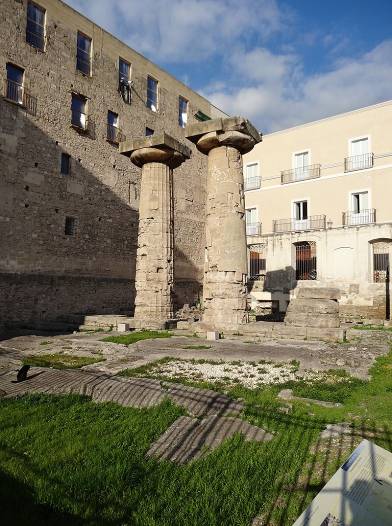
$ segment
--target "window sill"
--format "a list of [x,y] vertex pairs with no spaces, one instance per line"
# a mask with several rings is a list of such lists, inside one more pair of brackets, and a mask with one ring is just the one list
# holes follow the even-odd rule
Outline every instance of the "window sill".
[[70,127],[74,129],[76,131],[82,134],[86,134],[90,131],[89,130],[88,128],[83,128],[77,125],[71,123]]
[[3,100],[20,108],[24,110],[27,110],[27,106],[20,102],[18,102],[12,99],[10,99],[4,96],[3,99]]
[[33,44],[30,43],[26,41],[26,43],[29,47],[34,49],[36,51],[42,53],[46,53],[46,48],[43,49],[33,45]]
[[76,68],[76,73],[81,75],[82,77],[87,78],[92,78],[92,73],[88,74],[87,74],[80,70]]

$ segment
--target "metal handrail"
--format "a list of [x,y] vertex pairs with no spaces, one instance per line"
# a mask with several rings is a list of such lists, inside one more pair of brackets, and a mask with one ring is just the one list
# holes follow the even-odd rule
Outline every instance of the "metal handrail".
[[358,212],[350,211],[343,212],[342,217],[342,222],[343,226],[355,226],[362,225],[371,224],[376,222],[376,209],[363,209]]
[[253,177],[245,178],[244,181],[244,187],[245,191],[253,190],[258,189],[261,187],[261,176],[255,176]]
[[30,114],[36,115],[37,105],[37,98],[31,95],[28,90],[25,89],[24,85],[16,82],[9,79],[5,79],[4,97],[9,100],[14,102],[25,108]]
[[349,157],[345,158],[344,164],[345,172],[349,172],[354,171],[361,170],[373,167],[374,163],[374,154],[373,152]]
[[246,235],[249,236],[257,236],[261,235],[261,224],[260,222],[256,222],[254,223],[247,223],[246,226]]
[[326,215],[313,215],[315,216],[310,216],[306,219],[282,219],[273,221],[273,233],[280,233],[297,231],[316,230],[326,229]]
[[286,184],[298,181],[316,178],[320,177],[321,173],[321,164],[315,164],[297,168],[286,170],[281,171],[281,184]]

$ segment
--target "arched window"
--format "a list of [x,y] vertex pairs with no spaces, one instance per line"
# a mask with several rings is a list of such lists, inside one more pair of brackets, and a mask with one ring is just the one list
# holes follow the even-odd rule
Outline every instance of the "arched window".
[[316,245],[316,241],[305,241],[303,242],[294,243],[295,247],[295,260],[296,276],[296,280],[317,280],[317,268]]
[[372,246],[373,256],[373,282],[382,283],[389,282],[390,278],[390,267],[392,252],[392,240],[386,239],[371,242]]

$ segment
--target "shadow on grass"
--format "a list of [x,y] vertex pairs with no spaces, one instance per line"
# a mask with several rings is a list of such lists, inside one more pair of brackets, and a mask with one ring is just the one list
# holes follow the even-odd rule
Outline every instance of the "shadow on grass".
[[35,497],[33,489],[3,471],[0,470],[0,499],[1,523],[5,525],[26,526],[44,525],[47,526],[82,526],[87,524],[85,521],[68,513],[61,512],[54,509],[48,505],[38,503]]

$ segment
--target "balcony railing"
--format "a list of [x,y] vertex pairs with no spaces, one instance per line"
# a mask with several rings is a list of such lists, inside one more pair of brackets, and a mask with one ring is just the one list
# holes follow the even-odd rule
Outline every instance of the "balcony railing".
[[376,209],[365,209],[358,212],[349,211],[343,212],[343,226],[353,226],[371,224],[376,222]]
[[72,110],[72,114],[71,123],[72,127],[76,128],[77,130],[84,131],[84,132],[88,130],[88,115],[77,110]]
[[321,168],[321,164],[313,164],[315,165],[310,165],[302,167],[294,168],[289,170],[285,170],[281,172],[281,184],[285,184],[304,180],[316,178],[320,177]]
[[30,114],[36,115],[37,105],[37,99],[33,96],[26,90],[22,84],[6,79],[5,84],[4,94],[5,98],[18,104],[27,110]]
[[257,223],[247,223],[246,226],[246,235],[249,236],[257,236],[261,235],[261,223],[259,222],[255,222]]
[[354,171],[361,170],[373,167],[374,161],[374,153],[365,153],[367,154],[358,155],[345,158],[345,172],[349,172]]
[[32,46],[44,52],[45,46],[45,27],[34,20],[27,18],[26,33],[26,41]]
[[113,125],[107,124],[107,141],[112,143],[114,144],[118,144],[126,139],[125,138],[125,137],[121,130],[117,127]]
[[244,187],[245,191],[253,190],[258,189],[261,187],[261,178],[260,176],[257,176],[253,177],[245,178],[244,183]]
[[273,220],[273,229],[274,233],[280,233],[302,231],[313,230],[326,229],[326,215],[316,215],[314,216],[310,216],[306,219],[289,219]]

